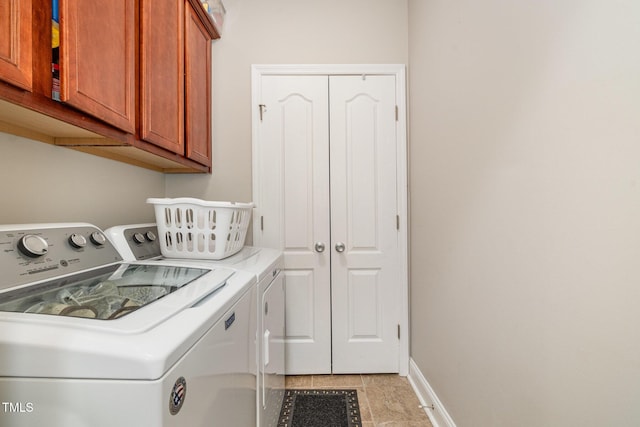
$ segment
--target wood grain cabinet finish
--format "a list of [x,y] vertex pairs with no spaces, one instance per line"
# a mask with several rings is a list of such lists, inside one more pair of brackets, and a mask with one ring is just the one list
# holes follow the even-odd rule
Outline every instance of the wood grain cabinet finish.
[[141,89],[140,112],[141,120],[140,135],[142,139],[176,153],[184,155],[185,151],[184,140],[184,43],[183,30],[184,2],[172,0],[141,0],[140,63],[140,83]]
[[135,0],[111,0],[97,3],[84,0],[60,0],[61,36],[60,55],[61,67],[61,97],[62,101],[127,132],[133,133],[135,129],[135,30]]
[[31,0],[0,0],[0,79],[13,85],[30,91],[32,87],[32,4]]
[[0,0],[0,131],[70,148],[165,173],[211,173],[211,41],[220,37],[219,31],[198,0],[111,0],[103,2],[76,0],[59,0],[61,103],[52,99],[51,0]]
[[211,166],[211,33],[203,23],[201,6],[190,1],[152,0],[141,0],[140,73],[141,98],[140,103],[140,138],[209,167]]
[[185,97],[186,157],[208,166],[212,164],[211,153],[211,38],[195,10],[190,4],[186,2],[185,27],[185,79]]

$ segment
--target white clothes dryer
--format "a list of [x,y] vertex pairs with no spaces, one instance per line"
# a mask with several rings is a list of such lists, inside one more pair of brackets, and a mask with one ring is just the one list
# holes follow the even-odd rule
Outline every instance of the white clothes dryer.
[[258,300],[256,317],[257,321],[256,350],[257,377],[256,388],[257,427],[276,427],[284,395],[285,383],[285,294],[282,252],[275,249],[245,246],[237,253],[223,260],[181,259],[168,259],[163,257],[158,239],[163,239],[158,234],[156,223],[115,226],[104,231],[125,260],[143,260],[147,262],[164,261],[179,265],[187,263],[209,268],[214,268],[222,266],[255,275],[257,282],[257,296]]

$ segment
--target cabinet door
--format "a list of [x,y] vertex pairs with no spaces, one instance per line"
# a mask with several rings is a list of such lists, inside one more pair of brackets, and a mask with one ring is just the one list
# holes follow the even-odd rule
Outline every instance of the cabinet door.
[[211,47],[210,36],[191,5],[186,1],[185,32],[185,76],[186,142],[186,157],[211,167]]
[[24,89],[32,90],[32,21],[31,0],[1,0],[0,5],[0,79]]
[[185,155],[184,142],[184,56],[183,11],[184,5],[183,1],[161,0],[141,0],[140,67],[140,76],[141,92],[140,107],[141,121],[140,136],[144,140],[181,155]]
[[60,0],[61,38],[60,52],[61,72],[61,100],[89,114],[125,131],[134,133],[135,127],[135,0],[113,0],[98,3],[76,0]]

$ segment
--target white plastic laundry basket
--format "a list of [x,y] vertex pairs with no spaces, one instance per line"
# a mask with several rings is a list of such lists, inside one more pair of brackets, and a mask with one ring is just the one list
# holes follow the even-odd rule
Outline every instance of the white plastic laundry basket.
[[237,253],[244,245],[253,206],[253,203],[239,203],[208,201],[192,198],[150,198],[146,201],[154,206],[160,244],[162,254],[166,257],[173,258],[208,259],[219,260]]

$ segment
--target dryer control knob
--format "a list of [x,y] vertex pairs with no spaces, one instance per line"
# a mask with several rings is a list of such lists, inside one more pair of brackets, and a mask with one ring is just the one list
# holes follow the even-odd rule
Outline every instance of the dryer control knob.
[[133,234],[132,239],[136,244],[141,244],[145,242],[145,236],[141,233],[138,232]]
[[20,252],[27,256],[32,258],[36,258],[45,255],[48,251],[48,244],[46,240],[40,236],[36,235],[28,234],[19,239],[17,246]]
[[145,234],[145,238],[150,242],[152,242],[156,240],[157,238],[157,236],[151,231],[147,231]]

